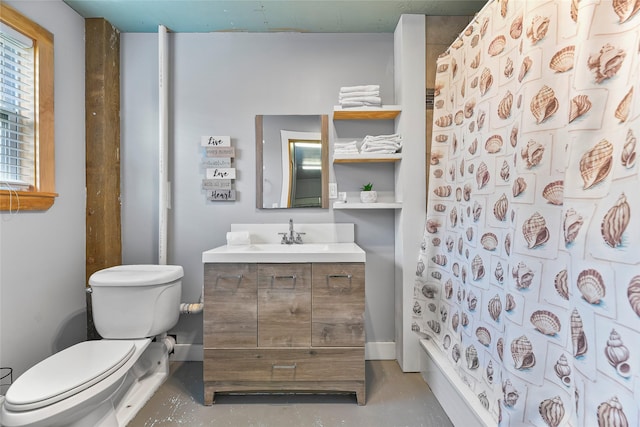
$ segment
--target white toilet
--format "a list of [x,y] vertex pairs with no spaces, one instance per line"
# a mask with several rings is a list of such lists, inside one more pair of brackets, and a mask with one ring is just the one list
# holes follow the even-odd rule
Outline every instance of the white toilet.
[[102,340],[81,342],[42,361],[17,378],[7,391],[0,415],[0,425],[8,427],[25,426],[119,427],[127,424],[164,381],[168,374],[168,350],[175,344],[165,333],[177,323],[179,317],[183,271],[181,266],[157,265],[122,265],[95,272],[89,279],[92,297],[93,322]]

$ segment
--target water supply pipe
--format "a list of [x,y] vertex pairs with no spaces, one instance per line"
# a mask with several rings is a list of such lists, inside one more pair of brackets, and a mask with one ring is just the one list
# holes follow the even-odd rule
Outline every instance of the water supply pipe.
[[168,53],[167,28],[163,25],[159,25],[158,35],[159,65],[159,180],[158,245],[159,264],[163,265],[167,265],[167,236],[168,230],[167,223],[169,204],[168,158],[168,67]]
[[171,354],[175,351],[174,350],[176,343],[176,341],[174,337],[165,333],[162,334],[156,337],[156,341],[161,342],[164,346],[167,352],[167,354]]
[[[168,210],[171,208],[170,185],[168,174],[169,142],[169,116],[168,112],[169,82],[168,69],[169,71],[167,28],[163,25],[159,25],[158,30],[159,83],[159,200],[158,223],[158,261],[160,265],[167,265]],[[204,307],[203,290],[198,303],[180,303],[180,314],[198,314],[202,312]]]

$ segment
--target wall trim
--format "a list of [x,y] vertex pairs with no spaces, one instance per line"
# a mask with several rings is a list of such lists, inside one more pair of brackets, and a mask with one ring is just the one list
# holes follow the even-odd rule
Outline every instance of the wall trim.
[[370,342],[365,344],[365,360],[396,360],[396,342]]
[[176,344],[174,347],[174,353],[170,355],[170,361],[203,361],[203,344]]
[[452,423],[456,426],[495,426],[496,422],[481,405],[478,399],[471,390],[462,380],[454,368],[434,342],[429,339],[420,339],[420,360],[422,376],[445,411]]
[[[365,344],[365,360],[396,360],[395,342],[371,342]],[[174,352],[170,357],[170,361],[203,361],[203,344],[176,344],[174,347]]]

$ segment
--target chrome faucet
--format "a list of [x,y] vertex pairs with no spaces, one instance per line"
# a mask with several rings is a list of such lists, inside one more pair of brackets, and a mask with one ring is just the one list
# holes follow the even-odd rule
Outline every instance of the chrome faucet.
[[277,234],[282,235],[281,244],[302,244],[303,242],[301,236],[305,234],[304,232],[296,232],[294,229],[293,219],[289,219],[289,233],[282,232]]

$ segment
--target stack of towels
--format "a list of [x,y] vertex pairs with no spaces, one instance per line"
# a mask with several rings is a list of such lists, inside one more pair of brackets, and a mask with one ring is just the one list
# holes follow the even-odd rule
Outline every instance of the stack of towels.
[[391,154],[400,151],[402,147],[402,137],[397,134],[392,134],[390,135],[386,135],[372,136],[368,135],[363,139],[363,143],[360,150],[364,153],[372,153]]
[[334,142],[334,154],[359,154],[359,152],[356,141],[349,142]]
[[361,85],[357,86],[340,87],[339,95],[339,105],[344,108],[353,107],[361,107],[365,106],[378,107],[382,105],[379,88],[380,89],[379,85]]
[[363,140],[359,149],[358,146],[358,141],[344,142],[334,142],[334,154],[356,154],[367,153],[390,154],[400,152],[402,147],[402,136],[398,134],[393,134],[389,135],[381,135],[375,136],[367,135]]

